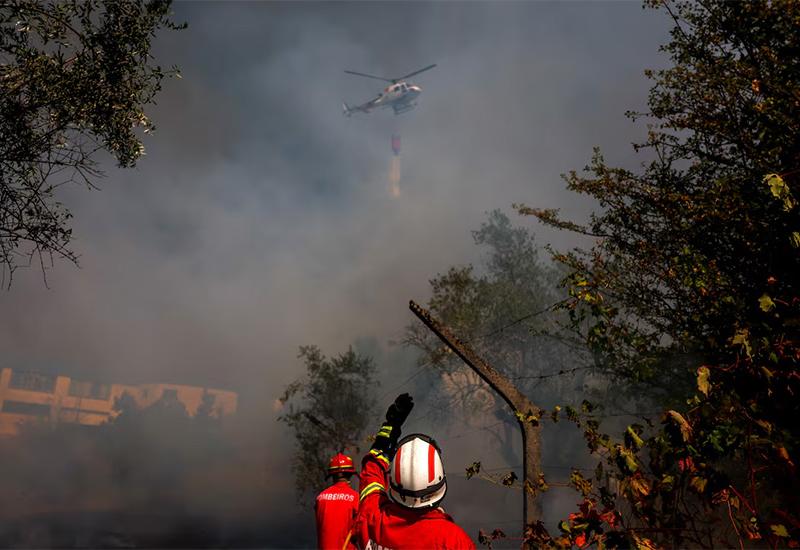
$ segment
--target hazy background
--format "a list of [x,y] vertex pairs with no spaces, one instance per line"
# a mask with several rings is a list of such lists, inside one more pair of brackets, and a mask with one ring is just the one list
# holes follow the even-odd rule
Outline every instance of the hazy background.
[[[656,48],[667,38],[668,20],[635,2],[499,3],[265,3],[177,2],[174,20],[189,22],[187,31],[161,33],[154,48],[158,64],[179,66],[184,78],[169,80],[150,114],[158,130],[146,140],[147,154],[136,169],[121,171],[108,164],[101,191],[67,190],[61,198],[74,212],[75,250],[81,255],[79,269],[60,261],[47,274],[47,288],[38,268],[17,271],[12,289],[0,293],[0,366],[44,370],[129,383],[170,382],[231,388],[241,393],[240,430],[249,434],[250,447],[242,452],[264,472],[237,505],[254,519],[263,515],[262,545],[313,545],[310,517],[294,506],[288,460],[293,443],[271,407],[285,385],[301,373],[296,347],[314,343],[330,356],[354,344],[377,355],[387,404],[396,383],[414,370],[414,355],[391,346],[411,319],[407,300],[426,301],[429,278],[455,264],[479,260],[470,235],[495,207],[512,213],[511,203],[561,208],[565,215],[583,219],[593,206],[566,192],[559,174],[583,167],[598,144],[612,164],[636,165],[629,143],[641,139],[646,129],[623,118],[624,110],[643,108],[649,86],[641,71],[666,63]],[[345,118],[340,103],[360,103],[377,95],[382,83],[344,74],[344,68],[393,78],[433,63],[439,67],[411,79],[424,89],[417,110],[397,117],[389,111]],[[454,483],[445,506],[474,535],[484,512],[476,504],[487,497],[498,501],[490,519],[516,517],[519,494],[478,481]],[[440,436],[448,471],[461,471],[470,461],[482,459],[481,431],[462,434],[453,426]],[[402,134],[400,197],[389,195],[390,135]],[[535,228],[540,241],[564,248],[576,244],[567,236]],[[533,226],[533,221],[512,214],[512,221]]]

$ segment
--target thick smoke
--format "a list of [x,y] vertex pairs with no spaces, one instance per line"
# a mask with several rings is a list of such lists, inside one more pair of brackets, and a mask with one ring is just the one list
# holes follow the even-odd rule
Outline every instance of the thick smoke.
[[[75,214],[75,249],[80,255],[80,270],[57,260],[44,282],[37,266],[18,272],[12,288],[0,294],[0,360],[3,367],[34,369],[126,383],[167,382],[227,388],[240,392],[240,415],[225,436],[229,462],[239,468],[241,480],[202,479],[184,486],[186,518],[216,518],[210,544],[293,546],[311,545],[310,517],[295,509],[288,463],[293,444],[271,407],[285,385],[300,374],[299,345],[315,344],[331,356],[354,342],[368,342],[384,371],[383,397],[388,405],[396,385],[413,373],[414,356],[390,346],[411,319],[406,307],[409,298],[425,301],[429,278],[451,265],[477,260],[469,231],[478,227],[488,211],[518,203],[561,208],[567,216],[584,217],[591,207],[565,192],[559,174],[584,165],[594,145],[602,145],[611,162],[633,163],[628,145],[644,133],[623,118],[624,110],[642,108],[648,85],[641,70],[663,64],[656,51],[666,34],[666,21],[632,3],[177,3],[174,18],[189,22],[188,30],[161,34],[155,52],[159,64],[180,66],[184,78],[168,81],[150,115],[159,128],[146,142],[147,154],[135,170],[121,171],[108,162],[101,190],[67,189],[62,198]],[[96,449],[78,435],[69,445],[92,449],[86,453],[33,446],[18,450],[30,471],[52,471],[45,482],[29,476],[15,490],[57,495],[67,504],[83,491],[74,477]],[[344,75],[343,68],[396,77],[433,62],[439,66],[414,80],[423,88],[419,109],[396,118],[388,112],[343,118],[340,104],[362,102],[378,93],[380,82]],[[487,520],[516,518],[520,494],[474,480],[460,482],[454,475],[446,506],[474,534]],[[440,432],[448,471],[459,473],[470,458],[501,467],[482,454],[488,439],[484,430],[459,429],[453,417],[450,434]],[[71,508],[47,533],[37,534],[21,513],[9,528],[26,544],[49,546],[54,531],[117,522]],[[401,194],[393,199],[386,190],[393,132],[403,135]],[[131,488],[87,472],[86,484],[96,484],[123,503],[135,498]],[[176,501],[170,501],[170,523],[155,533],[184,533]],[[568,236],[541,231],[538,240],[562,247],[574,244]],[[157,448],[169,436],[154,426],[140,446]],[[433,403],[421,403],[415,429],[437,430],[422,414]],[[205,456],[211,445],[200,445],[195,452]]]

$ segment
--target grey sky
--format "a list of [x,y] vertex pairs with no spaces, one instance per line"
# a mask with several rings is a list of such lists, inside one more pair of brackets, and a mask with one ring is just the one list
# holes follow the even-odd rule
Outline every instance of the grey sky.
[[[270,402],[298,372],[297,346],[314,343],[333,355],[361,337],[386,345],[411,319],[406,306],[408,299],[426,300],[428,279],[451,265],[477,259],[470,234],[493,208],[511,211],[512,202],[560,209],[582,219],[592,205],[567,193],[558,174],[586,165],[594,145],[600,145],[611,162],[635,165],[629,142],[640,139],[645,130],[623,118],[624,110],[642,108],[649,86],[642,69],[665,64],[657,49],[667,36],[667,19],[632,2],[596,3],[265,3],[176,3],[175,20],[189,22],[188,30],[161,34],[155,51],[159,64],[180,66],[184,78],[168,81],[150,114],[158,128],[146,141],[147,153],[135,170],[121,171],[109,165],[99,192],[71,189],[62,198],[75,214],[75,249],[81,256],[80,270],[60,261],[49,273],[46,289],[36,268],[18,272],[12,289],[0,293],[0,347],[3,366],[52,366],[127,382],[162,381],[231,387]],[[343,74],[343,68],[386,76],[401,75],[433,62],[439,67],[412,79],[424,88],[418,110],[398,117],[386,112],[343,118],[340,103],[365,101],[380,91],[380,82]],[[387,173],[391,156],[390,135],[397,130],[403,137],[401,197],[389,196]],[[532,219],[511,218],[534,227],[542,242],[569,247],[571,238],[536,228]],[[262,430],[279,447],[282,435],[269,417]],[[286,454],[272,455],[276,468],[285,463]]]

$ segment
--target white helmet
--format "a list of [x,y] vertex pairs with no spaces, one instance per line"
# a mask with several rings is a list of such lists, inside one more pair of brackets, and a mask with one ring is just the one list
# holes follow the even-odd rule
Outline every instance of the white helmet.
[[436,442],[431,437],[421,434],[411,434],[400,440],[389,471],[389,494],[392,500],[404,507],[416,509],[429,508],[436,506],[444,497],[446,492],[446,479],[441,457],[441,451]]

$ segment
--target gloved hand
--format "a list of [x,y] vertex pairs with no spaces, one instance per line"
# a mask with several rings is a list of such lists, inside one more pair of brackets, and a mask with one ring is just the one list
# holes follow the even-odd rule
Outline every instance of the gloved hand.
[[394,454],[396,444],[400,437],[401,433],[401,427],[407,418],[413,408],[413,399],[409,394],[405,393],[397,397],[395,401],[388,409],[386,415],[386,421],[381,427],[372,446],[373,450],[383,453],[389,458]]
[[389,406],[386,415],[386,423],[387,423],[399,429],[407,418],[414,406],[413,399],[408,393],[405,393],[400,395],[396,398],[394,403]]

